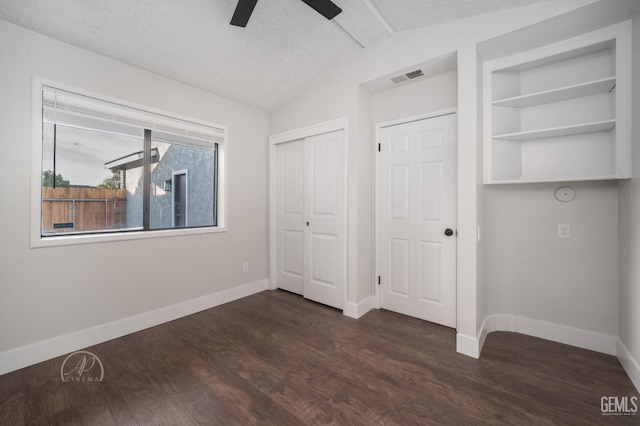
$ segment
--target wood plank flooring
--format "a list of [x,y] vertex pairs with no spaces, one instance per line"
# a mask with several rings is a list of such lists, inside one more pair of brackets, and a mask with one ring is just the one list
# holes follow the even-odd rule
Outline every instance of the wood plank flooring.
[[601,396],[639,396],[615,357],[512,333],[490,333],[480,361],[455,353],[455,330],[381,310],[374,310],[357,321],[346,317],[340,312],[282,291],[268,291],[203,312],[89,348],[104,363],[105,379],[97,383],[63,383],[59,377],[63,356],[0,377],[0,425],[160,425],[223,424],[307,425],[320,424],[361,425],[476,424],[541,425],[640,424],[640,416],[602,416],[600,405]]

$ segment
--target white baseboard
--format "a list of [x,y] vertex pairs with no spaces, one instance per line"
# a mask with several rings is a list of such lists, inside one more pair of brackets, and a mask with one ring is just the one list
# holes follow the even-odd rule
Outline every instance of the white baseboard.
[[373,309],[373,296],[369,296],[363,300],[358,303],[346,302],[342,313],[346,316],[357,319]]
[[456,352],[478,359],[480,355],[480,347],[479,342],[477,338],[457,333],[456,336]]
[[42,341],[0,353],[0,375],[75,351],[136,332],[242,298],[268,289],[269,283],[267,278],[236,287],[147,312]]
[[617,355],[618,359],[631,380],[635,387],[638,392],[640,392],[640,363],[632,355],[620,339],[617,339]]
[[482,325],[477,335],[478,347],[478,353],[479,357],[482,352],[483,347],[487,337],[490,332],[488,328],[487,327],[487,322],[488,318],[487,316],[484,320]]
[[[616,345],[617,337],[587,330],[529,318],[512,315],[501,314],[487,316],[480,331],[480,336],[484,336],[482,342],[483,344],[487,334],[496,331],[509,331],[527,335],[599,352],[611,355],[616,355]],[[480,344],[479,348],[480,352],[482,347]]]

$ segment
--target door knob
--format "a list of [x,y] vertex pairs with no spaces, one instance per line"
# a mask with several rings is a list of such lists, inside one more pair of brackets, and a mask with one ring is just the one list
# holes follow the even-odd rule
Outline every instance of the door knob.
[[447,228],[444,232],[445,235],[448,236],[452,236],[454,232],[451,228]]
[[310,224],[309,221],[307,221],[306,224],[307,228]]

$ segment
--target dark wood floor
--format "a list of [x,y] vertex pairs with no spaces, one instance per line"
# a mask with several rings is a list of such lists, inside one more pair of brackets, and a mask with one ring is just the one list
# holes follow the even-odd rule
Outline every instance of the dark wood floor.
[[4,425],[36,424],[133,425],[244,424],[304,425],[311,424],[395,424],[402,425],[425,424],[640,424],[640,416],[602,416],[600,405],[601,396],[638,396],[616,358],[514,333],[492,333],[487,340],[480,361],[455,353],[455,331],[386,311],[372,311],[357,321],[343,316],[340,312],[281,291],[262,293],[144,331],[88,348],[101,359],[106,374],[102,383],[61,383],[60,369],[64,356],[0,376],[0,423]]

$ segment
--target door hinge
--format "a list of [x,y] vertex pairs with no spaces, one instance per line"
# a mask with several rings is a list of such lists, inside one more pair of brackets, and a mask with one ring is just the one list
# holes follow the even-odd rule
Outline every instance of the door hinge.
[[381,278],[382,277],[378,276],[378,285],[381,285]]
[[381,152],[381,143],[378,143],[378,152]]

